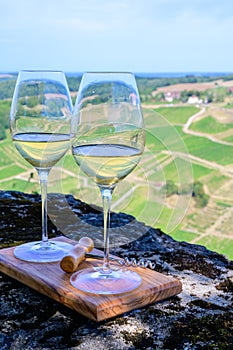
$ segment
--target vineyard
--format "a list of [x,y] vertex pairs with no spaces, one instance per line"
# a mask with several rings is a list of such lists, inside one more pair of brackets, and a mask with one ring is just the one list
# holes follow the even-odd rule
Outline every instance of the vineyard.
[[[176,239],[204,245],[212,250],[222,253],[233,259],[232,245],[233,241],[232,227],[233,217],[233,195],[232,191],[233,183],[233,109],[229,108],[232,101],[228,100],[227,109],[226,103],[195,106],[191,106],[187,104],[167,105],[142,103],[147,132],[147,142],[142,161],[132,174],[119,184],[114,192],[112,210],[125,212],[133,215],[139,220],[151,226],[160,228]],[[6,138],[0,141],[0,189],[36,193],[40,192],[37,173],[15,150],[11,140],[9,130],[5,128]],[[49,192],[56,192],[69,193],[82,200],[91,204],[101,206],[101,200],[97,187],[80,171],[69,152],[52,170],[49,177]],[[198,184],[201,189],[197,195],[193,188]]]

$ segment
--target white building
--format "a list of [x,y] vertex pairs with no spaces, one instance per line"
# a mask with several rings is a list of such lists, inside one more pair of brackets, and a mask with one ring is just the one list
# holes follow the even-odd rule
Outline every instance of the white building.
[[193,96],[190,96],[187,102],[187,103],[192,104],[197,104],[202,103],[202,100],[197,97],[196,95],[191,95]]

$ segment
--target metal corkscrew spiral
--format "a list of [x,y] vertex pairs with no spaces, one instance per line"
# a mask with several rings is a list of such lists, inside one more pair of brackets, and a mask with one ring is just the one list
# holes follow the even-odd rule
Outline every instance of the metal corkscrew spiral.
[[[155,269],[155,263],[148,259],[140,258],[140,259],[124,257],[126,258],[119,258],[115,256],[110,255],[109,258],[112,261],[114,261],[118,263],[122,266],[132,267],[137,268],[146,268]],[[85,256],[86,258],[99,259],[103,259],[103,256],[99,255],[100,254],[86,253]]]
[[135,258],[132,258],[130,259],[126,257],[122,260],[118,259],[118,263],[121,265],[125,265],[129,267],[135,267],[146,268],[155,269],[155,263],[148,259],[140,258],[139,260]]
[[[86,258],[96,259],[100,260],[103,259],[103,255],[99,254],[95,254],[91,252],[94,246],[93,241],[88,237],[82,237],[79,241],[71,250],[68,255],[64,256],[60,263],[61,268],[66,272],[70,273],[76,271],[80,263]],[[155,263],[154,263],[148,259],[140,258],[141,259],[132,258],[124,257],[126,258],[121,258],[111,255],[110,254],[109,259],[116,262],[122,266],[140,268],[146,268],[155,269]]]

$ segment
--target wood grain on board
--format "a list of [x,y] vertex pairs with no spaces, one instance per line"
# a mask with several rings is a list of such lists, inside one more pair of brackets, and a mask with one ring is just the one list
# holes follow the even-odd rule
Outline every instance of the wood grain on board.
[[[181,292],[182,288],[181,282],[175,278],[167,276],[150,269],[137,268],[137,273],[142,277],[142,284],[136,289],[130,292],[113,295],[100,295],[82,292],[73,287],[70,283],[70,275],[64,272],[60,267],[59,262],[55,263],[31,263],[20,260],[14,257],[14,247],[9,248],[0,249],[0,271],[43,294],[65,305],[87,317],[93,320],[98,321],[110,318],[131,310],[142,307],[160,300],[168,298]],[[80,269],[93,266],[97,266],[101,263],[95,260],[87,259],[80,265]],[[65,241],[73,244],[77,243],[64,237],[59,237],[58,240]],[[94,248],[93,253],[98,253],[98,250]]]

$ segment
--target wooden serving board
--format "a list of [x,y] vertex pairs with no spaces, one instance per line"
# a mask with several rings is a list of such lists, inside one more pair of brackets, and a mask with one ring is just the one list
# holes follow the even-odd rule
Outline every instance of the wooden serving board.
[[[9,248],[0,249],[0,271],[19,281],[45,295],[73,309],[87,317],[93,320],[98,321],[110,318],[123,313],[155,302],[175,295],[181,292],[182,286],[180,281],[170,276],[167,276],[150,269],[137,268],[137,272],[142,278],[142,283],[138,288],[133,291],[121,294],[111,295],[100,295],[82,292],[73,287],[70,283],[70,275],[64,272],[60,267],[59,263],[30,263],[15,258],[13,253],[14,247]],[[88,259],[81,264],[80,268],[95,266],[99,265],[99,261]],[[54,240],[64,241],[73,244],[77,243],[64,237],[60,237]],[[93,253],[99,252],[96,248]]]

